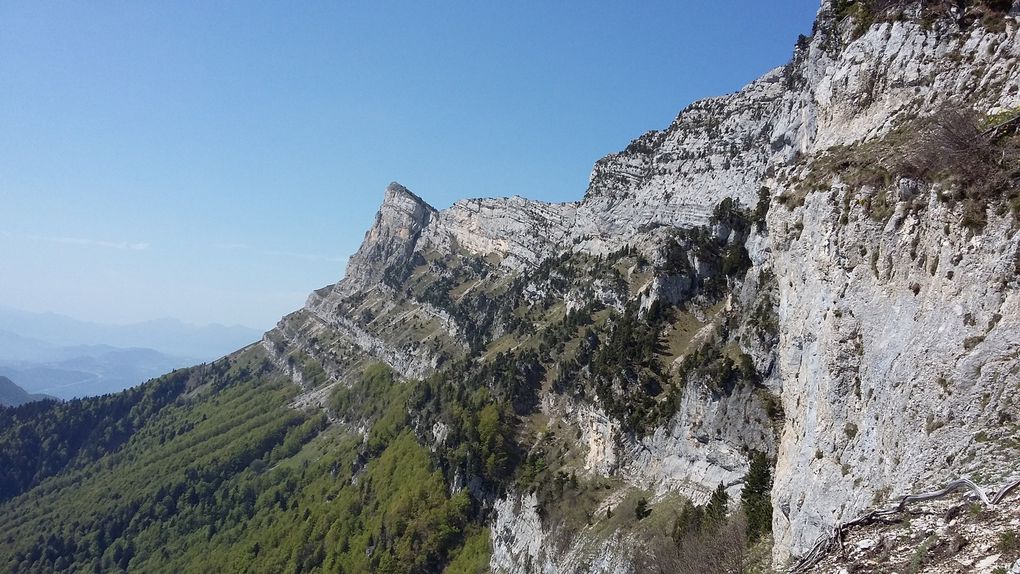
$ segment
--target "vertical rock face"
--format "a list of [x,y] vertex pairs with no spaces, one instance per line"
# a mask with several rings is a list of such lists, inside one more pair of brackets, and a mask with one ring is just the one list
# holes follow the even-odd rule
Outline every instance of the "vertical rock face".
[[[1020,299],[1015,264],[1020,242],[1011,222],[996,220],[978,236],[959,225],[960,213],[939,201],[937,189],[924,190],[925,210],[916,215],[905,212],[907,201],[899,202],[899,213],[886,222],[872,220],[859,206],[849,216],[850,224],[840,224],[841,206],[831,203],[827,192],[809,196],[804,206],[791,212],[779,207],[770,222],[775,248],[775,273],[779,277],[781,341],[778,354],[787,424],[781,441],[774,494],[778,549],[800,554],[836,522],[893,497],[927,489],[959,476],[979,477],[981,484],[997,484],[1019,470],[1016,450],[998,442],[997,421],[1017,417],[1016,391],[1020,389]],[[974,438],[979,431],[989,435],[986,443]]]
[[[877,191],[837,185],[826,192],[809,195],[803,207],[788,209],[774,205],[769,218],[769,253],[780,290],[778,368],[787,423],[781,439],[773,494],[777,560],[801,553],[831,526],[889,498],[937,485],[957,476],[979,476],[985,485],[1020,470],[1007,451],[975,443],[973,436],[1003,417],[1015,417],[1016,405],[999,397],[1017,392],[1016,274],[1012,261],[1018,251],[1014,224],[995,218],[979,236],[961,225],[962,214],[938,199],[940,191],[930,186],[900,194],[888,221],[876,221],[859,206]],[[934,113],[946,105],[993,113],[1018,107],[1020,39],[1015,21],[996,32],[977,25],[961,31],[945,24],[929,28],[911,19],[874,25],[852,42],[838,26],[829,24],[833,35],[812,40],[804,63],[814,132],[807,152],[880,136],[902,121]],[[767,181],[778,196],[798,184]],[[834,41],[846,46],[832,53]],[[813,56],[824,48],[830,56]]]

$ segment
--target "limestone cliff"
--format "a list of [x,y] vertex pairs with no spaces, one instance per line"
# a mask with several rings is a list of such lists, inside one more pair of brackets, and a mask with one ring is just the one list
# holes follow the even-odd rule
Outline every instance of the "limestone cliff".
[[[774,456],[773,527],[775,564],[802,554],[831,527],[875,503],[965,474],[990,484],[1020,472],[1015,440],[1020,362],[1019,236],[1012,208],[997,199],[981,204],[981,227],[968,224],[974,204],[952,200],[954,182],[902,177],[879,183],[848,177],[850,149],[901,136],[903,130],[948,109],[970,111],[982,118],[1008,117],[1020,107],[1020,6],[1006,12],[985,2],[823,2],[812,35],[798,41],[791,61],[733,94],[691,104],[662,132],[651,132],[595,164],[588,190],[578,203],[551,204],[519,198],[465,200],[439,212],[398,184],[388,186],[378,216],[340,283],[314,292],[304,310],[284,319],[264,344],[317,397],[370,358],[385,361],[406,377],[424,377],[462,358],[477,364],[538,348],[533,388],[514,408],[535,432],[526,456],[553,460],[560,472],[600,494],[590,500],[587,521],[547,515],[539,491],[523,487],[496,494],[475,488],[491,516],[495,572],[630,572],[646,531],[611,519],[615,508],[632,508],[639,494],[660,505],[680,497],[703,503],[719,484],[738,497],[753,451]],[[654,362],[616,373],[595,368],[599,353],[636,317],[654,325],[660,348]],[[675,308],[668,321],[651,318],[661,306]],[[592,316],[588,323],[570,323],[579,309]],[[421,431],[425,439],[443,442],[432,426]],[[310,372],[288,356],[315,363]],[[458,473],[455,489],[471,481]]]

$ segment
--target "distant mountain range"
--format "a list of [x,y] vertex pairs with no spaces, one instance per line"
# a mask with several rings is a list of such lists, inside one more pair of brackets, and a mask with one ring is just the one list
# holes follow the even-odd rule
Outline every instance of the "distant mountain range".
[[12,382],[9,378],[0,375],[0,406],[18,406],[30,402],[54,397],[41,394],[31,394]]
[[96,345],[106,345],[125,348],[149,348],[168,355],[206,359],[216,358],[261,338],[262,331],[238,325],[228,326],[219,324],[195,325],[168,318],[123,325],[102,324],[84,321],[53,313],[38,313],[0,307],[0,330],[59,346]]
[[87,322],[51,313],[35,313],[0,307],[0,373],[30,393],[44,393],[64,399],[115,392],[138,384],[172,370],[211,360],[259,339],[260,331],[240,326],[206,325],[191,325],[172,319],[163,319],[128,325],[109,325]]

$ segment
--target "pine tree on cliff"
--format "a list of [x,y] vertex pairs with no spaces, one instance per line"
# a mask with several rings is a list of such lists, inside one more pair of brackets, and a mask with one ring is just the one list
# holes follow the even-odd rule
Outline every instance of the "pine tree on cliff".
[[741,493],[741,505],[747,519],[747,535],[750,542],[758,540],[763,535],[771,532],[772,512],[770,493],[772,485],[772,478],[769,460],[764,453],[758,452],[753,455],[748,473],[745,478],[745,483]]

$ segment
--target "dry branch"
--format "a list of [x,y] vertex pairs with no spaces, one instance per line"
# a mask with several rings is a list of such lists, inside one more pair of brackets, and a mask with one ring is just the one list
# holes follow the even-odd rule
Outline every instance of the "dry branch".
[[993,507],[1010,492],[1020,486],[1020,479],[1013,480],[1000,488],[990,499],[983,490],[966,477],[953,481],[940,490],[903,496],[897,504],[883,508],[870,510],[849,521],[836,525],[829,534],[821,536],[814,546],[794,564],[789,571],[794,574],[806,572],[822,560],[828,551],[837,546],[842,550],[844,537],[847,531],[856,526],[869,524],[881,518],[902,513],[910,503],[932,500],[943,498],[959,490],[965,489],[975,494],[986,508]]

